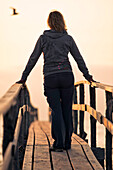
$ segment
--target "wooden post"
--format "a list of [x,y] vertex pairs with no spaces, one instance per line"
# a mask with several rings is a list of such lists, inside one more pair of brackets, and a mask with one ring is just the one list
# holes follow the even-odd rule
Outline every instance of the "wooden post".
[[4,114],[0,113],[0,170],[1,168],[1,167],[3,163],[3,115]]
[[[111,170],[112,168],[112,136],[110,132],[106,129],[106,170]],[[107,107],[106,112],[106,118],[112,122],[112,110],[113,112],[112,107],[112,93],[111,93],[107,91],[106,92],[106,109]]]
[[[93,116],[90,116],[91,128],[91,147],[96,147],[96,119],[93,118]],[[90,106],[96,110],[96,100],[95,87],[91,87],[90,85]]]
[[[78,111],[76,110],[74,110],[74,119],[73,117],[74,121],[74,133],[77,134],[78,124]],[[74,104],[77,104],[77,90],[75,85],[74,88]]]
[[[83,137],[84,135],[84,111],[80,111],[79,120],[80,123],[78,124],[80,125],[79,128],[80,133],[80,137]],[[84,84],[80,84],[80,97],[79,95],[80,104],[84,104]]]
[[[21,113],[23,118],[22,119],[22,123],[20,136],[21,136],[19,143],[20,146],[23,146],[24,144],[24,139],[25,129],[25,125],[24,114],[23,116],[24,112],[23,114],[23,109],[21,109]],[[22,89],[21,92],[21,106],[23,106],[25,102],[24,95],[24,89]]]
[[25,89],[25,102],[26,106],[25,113],[25,124],[26,122],[25,127],[26,130],[24,131],[26,131],[25,136],[26,137],[27,137],[29,124],[29,113],[28,109],[29,105],[29,100],[28,96],[29,98],[27,91],[27,89]]

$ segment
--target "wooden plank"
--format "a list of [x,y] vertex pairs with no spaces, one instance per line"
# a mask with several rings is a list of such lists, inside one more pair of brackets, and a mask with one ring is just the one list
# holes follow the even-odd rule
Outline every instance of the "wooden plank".
[[26,147],[24,159],[23,166],[22,170],[29,170],[27,169],[32,170],[32,155],[33,149],[33,145],[30,145]]
[[73,108],[71,109],[75,110],[79,110],[86,111],[92,115],[95,119],[99,121],[99,123],[104,125],[113,136],[113,123],[106,118],[99,112],[94,109],[88,105],[82,104],[73,104]]
[[102,122],[103,124],[112,135],[113,135],[113,123],[103,116],[102,118]]
[[[95,168],[102,169],[100,164],[98,162],[90,148],[88,144],[83,140],[76,135],[78,141],[79,138],[80,145],[74,138],[75,138],[75,134],[73,134],[72,143],[72,149],[70,150],[68,150],[68,152],[70,156],[71,161],[75,169],[82,169],[80,170],[84,169],[84,167],[88,170],[92,169],[91,165],[90,165],[85,156],[82,149],[80,144],[82,144],[86,153],[88,157],[88,158]],[[52,151],[53,167],[56,169],[61,169],[63,165],[64,168],[62,169],[72,169],[70,165],[69,166],[69,161],[67,160],[67,156],[65,150],[63,153],[53,152]],[[50,127],[50,123],[48,122],[40,122],[40,124],[43,129],[49,137],[50,138],[51,136],[50,131],[51,133]]]
[[[70,165],[66,151],[62,151],[64,152],[51,152],[52,156],[53,165],[54,169],[60,170],[63,169],[68,170],[72,170],[71,166]],[[40,125],[45,132],[48,136],[51,144],[52,146],[53,140],[51,136],[51,126],[50,122],[40,122]]]
[[85,104],[73,104],[72,109],[75,110],[79,110],[86,111],[92,115],[95,119],[99,121],[99,123],[102,123],[102,114],[94,109],[90,106]]
[[39,124],[40,126],[45,132],[49,138],[50,143],[51,145],[54,141],[51,135],[51,123],[47,121],[39,121]]
[[[12,156],[12,150],[13,142],[11,142],[9,143],[4,156],[3,164],[1,169],[3,170],[7,170],[9,167]],[[8,158],[8,159],[7,160],[7,158]]]
[[102,170],[103,168],[102,167],[97,160],[89,146],[85,141],[75,134],[73,134],[72,138],[73,140],[72,141],[73,143],[72,148],[74,144],[78,143],[77,142],[81,145],[82,145],[82,146],[87,157],[94,169]]
[[86,84],[90,85],[91,84],[91,86],[99,88],[107,91],[112,92],[113,95],[113,86],[108,85],[96,82],[93,82],[89,83],[91,82],[85,81],[80,81],[78,82],[77,82],[73,85],[77,86],[81,84]]
[[85,111],[85,104],[73,104],[72,107],[73,110],[78,110]]
[[47,170],[51,169],[50,161],[49,156],[49,151],[48,146],[42,145],[39,145],[35,146],[34,158],[34,162],[33,169],[35,170],[39,169],[37,170],[44,170],[42,169]]
[[36,121],[34,123],[35,142],[35,146],[34,157],[34,162],[33,169],[35,170],[39,169],[37,170],[42,170],[42,169],[46,170],[51,169],[50,160],[49,152],[49,148],[47,138],[45,134],[41,129],[39,125],[39,123],[40,122]]
[[80,145],[73,137],[72,139],[72,143],[71,150],[68,150],[69,155],[74,168],[76,170],[76,169],[83,170],[83,169],[92,170],[92,168],[86,158]]
[[113,93],[113,86],[102,84],[103,83],[98,83],[92,82],[92,85],[96,87],[100,88],[106,91],[111,92]]
[[86,81],[79,81],[73,84],[76,86],[80,85],[81,84],[86,84],[90,85],[90,83],[89,82],[85,80]]
[[34,137],[33,122],[30,126],[29,130],[27,143],[25,151],[24,161],[23,162],[23,166],[22,170],[29,170],[27,169],[32,170],[32,157],[33,151]]
[[66,151],[62,151],[64,152],[52,152],[52,156],[53,166],[55,170],[62,170],[63,169],[68,170],[72,170],[71,166],[68,159]]
[[[46,169],[51,169],[49,153],[49,149],[48,142],[46,136],[47,134],[49,139],[51,138],[51,134],[50,123],[48,122],[41,122],[35,121],[30,127],[29,131],[29,135],[27,143],[25,155],[26,159],[24,157],[24,164],[23,169],[31,169],[32,165],[32,159],[33,141],[33,132],[34,130],[35,138],[35,145],[34,158],[34,162],[33,169],[41,169],[39,170]],[[84,150],[86,153],[88,158],[93,165],[94,169],[102,169],[100,165],[96,159],[87,143],[76,135],[74,134],[73,133],[72,144],[72,149],[68,151],[74,169],[80,169],[80,170],[84,169],[84,167],[88,170],[92,169],[91,165],[89,163],[86,158],[86,157],[83,152],[81,145],[83,146]],[[68,159],[68,157],[66,151],[62,151],[64,152],[51,152],[52,156],[53,165],[54,169],[62,169],[71,170],[72,168]],[[50,141],[53,142],[53,140]],[[42,131],[41,129],[42,127]],[[76,137],[76,141],[75,139]],[[78,141],[79,139],[79,143]]]
[[5,114],[9,109],[15,102],[16,98],[17,97],[19,93],[21,88],[22,88],[22,84],[16,84],[12,85],[2,98],[0,100],[0,114],[3,113],[1,114]]
[[15,129],[14,135],[14,139],[13,140],[15,144],[15,149],[17,146],[19,136],[20,130],[22,119],[21,111],[22,111],[20,107],[18,117]]

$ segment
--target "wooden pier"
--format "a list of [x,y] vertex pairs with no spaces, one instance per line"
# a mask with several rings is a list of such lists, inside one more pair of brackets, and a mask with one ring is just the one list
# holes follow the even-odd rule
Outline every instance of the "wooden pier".
[[[50,170],[72,170],[88,170],[92,169],[97,170],[101,169],[112,170],[112,148],[113,126],[113,120],[112,116],[113,108],[113,86],[106,85],[99,83],[94,82],[90,83],[86,81],[82,81],[75,83],[75,93],[73,103],[73,116],[74,132],[72,138],[72,146],[70,150],[65,150],[62,152],[54,152],[49,149],[53,142],[51,135],[51,126],[50,122],[42,122],[38,121],[38,109],[33,107],[33,105],[31,104],[29,92],[27,87],[20,84],[16,84],[12,85],[5,95],[0,99],[0,169],[3,170],[38,170]],[[96,109],[96,88],[103,89],[105,93],[106,101],[106,107],[105,114],[100,113]],[[105,148],[98,148],[96,145],[96,138],[97,132],[96,125],[97,121],[106,129],[105,142],[106,143]],[[84,113],[90,114],[90,126],[91,124],[90,132],[91,148],[88,144],[86,138],[87,133],[84,130]],[[90,104],[85,103],[85,85],[89,85],[89,92]],[[102,158],[98,157],[101,152]]]
[[32,123],[29,129],[29,133],[26,147],[23,165],[23,170],[33,169],[35,170],[39,169],[40,170],[50,170],[48,169],[64,170],[62,169],[69,170],[76,169],[80,170],[84,170],[84,168],[88,170],[97,169],[97,170],[101,170],[103,169],[101,165],[98,162],[90,148],[88,144],[82,139],[78,136],[74,134],[73,133],[72,140],[72,145],[71,149],[66,151],[60,152],[54,152],[49,150],[50,144],[52,145],[53,141],[52,142],[50,122],[42,122],[36,121]]

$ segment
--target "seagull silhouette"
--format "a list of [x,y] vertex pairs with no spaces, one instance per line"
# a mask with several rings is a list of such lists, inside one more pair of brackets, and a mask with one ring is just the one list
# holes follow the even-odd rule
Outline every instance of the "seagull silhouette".
[[15,8],[11,7],[9,8],[13,9],[13,14],[11,15],[18,15],[20,13],[17,13]]

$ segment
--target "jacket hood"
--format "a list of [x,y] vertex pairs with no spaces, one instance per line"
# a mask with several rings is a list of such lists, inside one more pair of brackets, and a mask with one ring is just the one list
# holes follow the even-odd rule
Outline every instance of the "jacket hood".
[[67,34],[67,32],[65,30],[61,32],[58,32],[54,30],[45,30],[43,34],[51,38],[56,39],[61,37]]

